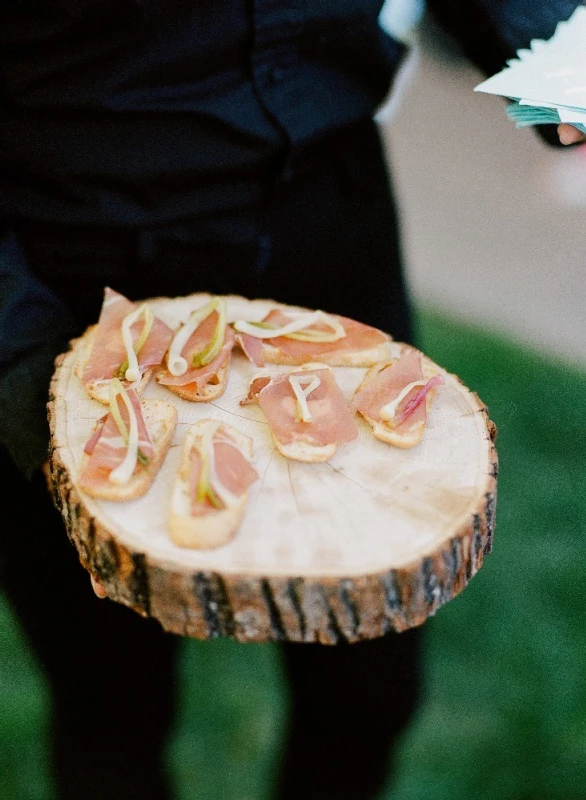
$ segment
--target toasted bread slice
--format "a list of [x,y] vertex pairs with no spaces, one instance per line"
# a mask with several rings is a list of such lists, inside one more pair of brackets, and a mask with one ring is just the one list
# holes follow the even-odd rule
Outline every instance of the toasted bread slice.
[[[337,449],[337,444],[317,445],[307,441],[297,441],[288,443],[281,443],[271,429],[271,434],[276,447],[281,454],[290,459],[307,463],[316,463],[326,461],[333,457]],[[319,362],[312,363],[304,363],[299,371],[306,371],[311,372],[317,369],[323,369],[323,363]]]
[[[426,426],[422,421],[413,426],[406,432],[402,433],[398,433],[385,424],[365,416],[366,421],[370,424],[373,430],[373,435],[378,439],[395,447],[407,449],[416,446],[422,441]],[[430,401],[426,397],[426,404]],[[429,413],[429,405],[427,405],[427,410]]]
[[272,434],[273,441],[279,452],[286,457],[293,460],[308,463],[316,463],[326,461],[333,457],[337,449],[337,444],[321,445],[314,445],[308,442],[298,441],[287,444],[282,443]]
[[147,492],[154,480],[162,464],[171,443],[177,420],[177,410],[173,405],[157,400],[141,400],[143,417],[153,444],[154,451],[153,456],[146,465],[140,467],[124,486],[105,482],[99,485],[87,487],[80,483],[80,487],[84,493],[100,499],[123,502],[135,499],[142,496]]
[[[216,374],[213,379],[206,384],[201,390],[198,390],[197,383],[192,383],[181,386],[168,384],[159,384],[183,399],[192,402],[209,402],[218,398],[224,393],[227,384],[229,365],[229,360]],[[163,370],[157,372],[156,378],[159,382],[159,376]]]
[[[94,381],[86,384],[83,379],[84,372],[87,364],[90,358],[97,330],[97,324],[87,329],[80,341],[78,356],[75,368],[75,373],[82,383],[87,394],[94,399],[103,404],[109,405],[109,390],[110,380],[106,379],[98,381]],[[154,368],[148,368],[139,380],[133,383],[124,382],[125,388],[132,388],[140,395],[144,390],[148,384],[154,372]]]
[[[173,542],[181,547],[199,549],[208,549],[221,547],[230,541],[242,520],[245,511],[249,492],[244,493],[235,504],[227,508],[219,510],[214,509],[208,514],[193,516],[191,512],[190,489],[188,483],[191,449],[203,436],[209,425],[218,423],[214,420],[205,419],[191,426],[186,436],[180,465],[172,493],[170,521],[170,531]],[[250,459],[252,455],[252,439],[234,428],[222,422],[222,427],[226,429],[244,454]]]
[[[426,421],[419,421],[412,425],[406,430],[399,432],[383,422],[361,414],[371,427],[375,438],[393,446],[406,449],[416,446],[422,441],[425,431]],[[388,361],[373,366],[368,370],[360,384],[357,388],[355,394],[368,384],[376,375],[392,363]],[[436,389],[431,389],[425,397],[426,409],[426,414],[429,414]],[[429,370],[424,361],[423,366],[424,378],[428,379],[436,375],[436,370]]]
[[[337,451],[338,443],[323,444],[313,444],[309,435],[305,438],[298,438],[294,441],[286,443],[280,440],[274,431],[269,418],[269,429],[276,448],[284,456],[292,460],[308,463],[315,463],[329,460]],[[257,374],[251,382],[248,395],[241,402],[241,406],[258,401],[258,396],[266,386],[270,385],[271,375]],[[279,378],[293,373],[312,372],[320,371],[332,374],[330,366],[320,362],[303,363],[298,370],[272,377]],[[267,382],[253,390],[253,386],[259,379]]]

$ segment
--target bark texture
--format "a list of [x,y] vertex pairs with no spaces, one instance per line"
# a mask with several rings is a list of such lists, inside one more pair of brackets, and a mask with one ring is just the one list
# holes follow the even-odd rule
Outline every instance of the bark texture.
[[68,441],[63,441],[67,427],[67,410],[77,389],[69,376],[74,372],[75,342],[73,351],[58,357],[48,407],[52,436],[50,467],[54,499],[64,518],[67,533],[77,549],[82,564],[105,587],[110,598],[160,622],[165,629],[178,634],[198,638],[232,637],[240,641],[289,641],[331,644],[364,640],[418,626],[461,591],[483,563],[484,556],[491,551],[495,521],[497,458],[494,446],[495,429],[482,402],[455,380],[455,391],[461,391],[472,412],[481,420],[478,445],[489,468],[477,480],[475,493],[464,519],[459,513],[448,535],[444,526],[435,543],[418,548],[412,559],[394,568],[373,569],[363,574],[295,570],[251,570],[198,568],[181,564],[181,551],[172,560],[126,539],[96,501],[91,502],[77,487]]

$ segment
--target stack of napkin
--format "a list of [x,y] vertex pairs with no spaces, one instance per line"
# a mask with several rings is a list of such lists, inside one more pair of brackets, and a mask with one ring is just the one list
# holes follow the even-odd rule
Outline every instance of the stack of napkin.
[[586,7],[579,7],[568,21],[559,24],[553,37],[547,41],[533,40],[529,49],[517,51],[518,58],[508,62],[507,68],[477,86],[475,90],[506,97],[515,101],[507,107],[507,115],[520,127],[565,122],[586,133]]

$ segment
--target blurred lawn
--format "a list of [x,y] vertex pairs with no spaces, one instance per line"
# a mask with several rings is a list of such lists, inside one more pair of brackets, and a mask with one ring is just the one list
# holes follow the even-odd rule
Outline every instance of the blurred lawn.
[[[427,699],[402,745],[397,779],[380,800],[531,800],[586,799],[586,593],[583,588],[586,569],[586,373],[544,359],[487,334],[428,313],[421,318],[422,347],[439,363],[458,374],[482,396],[499,428],[498,446],[501,464],[495,550],[468,589],[427,624]],[[280,680],[277,650],[271,646],[243,646],[227,641],[185,643],[181,665],[183,702],[170,753],[182,800],[259,800],[268,796],[286,713],[286,696]],[[45,752],[47,696],[40,673],[31,660],[9,610],[0,600],[0,800],[49,800]]]

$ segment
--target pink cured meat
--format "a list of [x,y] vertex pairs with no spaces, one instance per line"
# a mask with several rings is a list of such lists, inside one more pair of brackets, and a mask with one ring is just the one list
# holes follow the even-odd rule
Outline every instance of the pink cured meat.
[[108,415],[106,413],[97,423],[95,429],[85,446],[84,451],[87,455],[91,455],[103,431],[104,425],[107,419]]
[[258,367],[264,367],[264,361],[262,349],[263,347],[263,340],[239,332],[236,336],[236,340],[242,350],[249,360]]
[[[113,378],[127,357],[122,335],[122,323],[125,317],[135,309],[136,305],[122,295],[106,287],[95,338],[89,360],[84,370],[83,379],[84,384]],[[173,337],[173,332],[160,320],[155,318],[150,332],[137,357],[141,375],[148,367],[160,364]],[[134,343],[139,338],[145,321],[140,319],[131,328]]]
[[[196,384],[198,390],[202,389],[224,366],[229,361],[235,340],[234,331],[227,326],[224,342],[219,353],[208,365],[198,368],[188,367],[187,371],[181,376],[174,376],[165,368],[157,375],[157,381],[163,385],[184,386],[190,384]],[[180,353],[188,364],[192,363],[193,355],[199,353],[211,342],[216,326],[219,314],[215,310],[203,321],[193,333]]]
[[[421,353],[415,350],[411,350],[391,365],[382,370],[364,387],[354,396],[353,407],[364,416],[380,422],[380,411],[387,404],[393,401],[408,384],[424,379]],[[440,375],[429,380],[424,390],[420,387],[416,387],[402,400],[397,409],[396,417],[399,422],[392,428],[399,433],[408,431],[413,425],[421,423],[425,424],[427,419],[427,407],[424,401],[427,392],[443,381]],[[408,414],[402,418],[409,405],[414,406]],[[410,402],[418,395],[418,404]]]
[[[293,442],[307,442],[317,446],[321,446],[353,441],[358,435],[358,429],[351,411],[334,378],[330,369],[325,367],[312,370],[297,371],[275,377],[263,388],[258,392],[258,402],[276,439],[283,444],[289,444]],[[320,385],[308,395],[307,400],[312,422],[303,422],[297,419],[297,401],[292,387],[288,379],[290,375],[307,377],[316,374],[320,379]]]
[[[224,428],[220,427],[213,437],[214,459],[217,478],[224,487],[237,497],[241,497],[259,477],[256,471],[237,447],[231,444],[232,440]],[[203,502],[197,500],[197,486],[199,481],[201,469],[201,455],[195,446],[190,453],[190,463],[189,486],[191,494],[191,513],[195,516],[200,516],[217,510],[206,496]]]
[[[289,357],[295,359],[300,365],[325,355],[331,355],[338,352],[359,351],[368,350],[389,341],[390,337],[385,333],[377,329],[354,320],[340,316],[333,317],[342,324],[346,332],[345,337],[333,342],[305,342],[285,337],[278,337],[271,339],[263,340],[244,334],[240,334],[241,338],[240,344],[245,353],[255,365],[261,367],[265,365],[262,356],[262,343],[274,346]],[[293,317],[289,316],[279,309],[274,309],[266,315],[262,321],[271,324],[282,326],[292,321]],[[324,331],[330,331],[329,327],[321,323],[310,326],[309,330]]]
[[[109,475],[124,459],[127,449],[113,416],[110,412],[105,419],[100,420],[98,424],[102,428],[99,437],[95,442],[96,430],[91,436],[86,449],[93,443],[91,454],[79,479],[82,487],[95,487],[109,482]],[[139,439],[139,451],[145,458],[150,459],[153,454],[153,446],[143,418],[140,400],[135,390],[129,389],[127,393],[137,418]],[[123,419],[128,429],[129,423],[129,416],[124,401],[118,396],[117,401]],[[138,462],[135,471],[141,468]]]
[[429,379],[426,384],[418,389],[416,393],[411,395],[406,404],[404,404],[401,410],[395,417],[397,426],[409,417],[425,399],[428,393],[439,386],[444,384],[444,378],[440,375],[436,375]]
[[258,395],[262,389],[266,387],[272,380],[269,376],[259,376],[251,381],[247,395],[239,401],[241,406],[258,403]]

